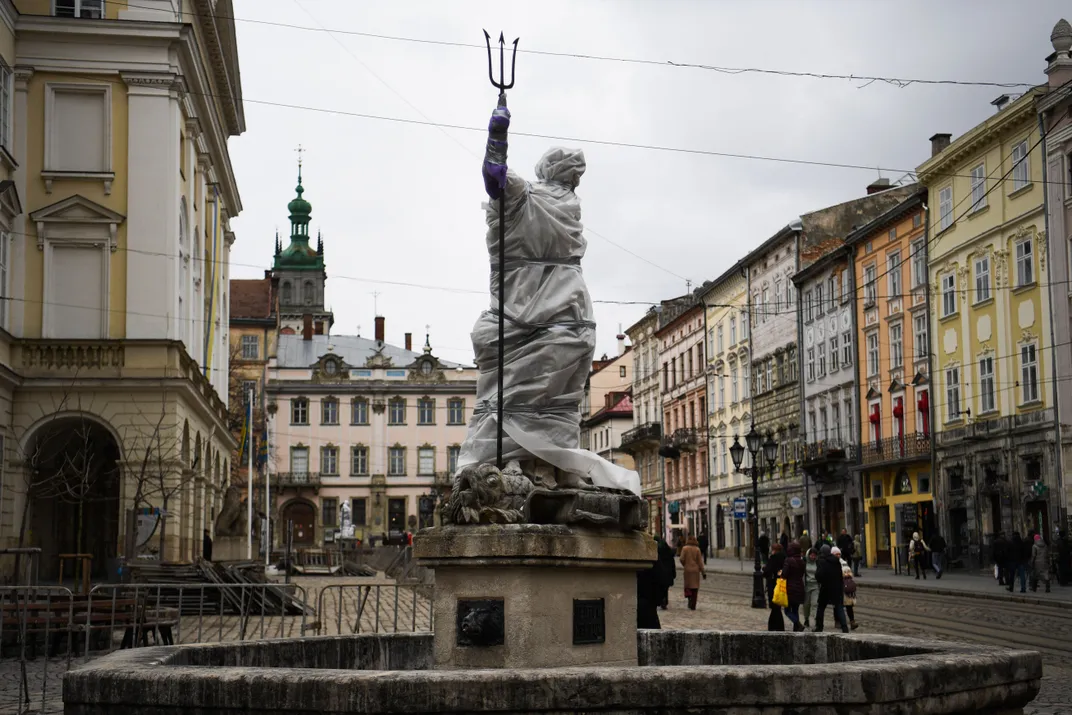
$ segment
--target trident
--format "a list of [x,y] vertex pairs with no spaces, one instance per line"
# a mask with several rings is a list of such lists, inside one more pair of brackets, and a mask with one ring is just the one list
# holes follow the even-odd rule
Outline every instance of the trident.
[[[496,464],[500,470],[504,467],[503,452],[504,382],[505,303],[505,190],[500,194],[499,201],[498,272],[499,276],[498,319],[498,364],[496,453],[497,457]],[[506,102],[505,91],[514,86],[517,47],[519,38],[514,39],[511,63],[511,80],[507,84],[505,78],[505,40],[502,31],[499,38],[500,52],[500,71],[498,82],[494,75],[491,36],[484,30],[487,45],[489,78],[491,84],[499,90],[499,103],[504,107]]]

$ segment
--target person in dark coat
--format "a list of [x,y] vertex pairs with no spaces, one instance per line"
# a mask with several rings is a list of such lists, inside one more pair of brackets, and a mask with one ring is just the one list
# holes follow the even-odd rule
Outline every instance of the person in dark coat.
[[762,562],[766,563],[769,557],[771,544],[769,536],[764,532],[760,534],[757,542],[757,546],[759,550]]
[[1010,577],[1007,571],[1008,553],[1009,543],[1005,536],[1004,532],[998,532],[993,541],[991,547],[991,557],[992,561],[997,567],[997,578],[999,586],[1005,586]]
[[1058,537],[1058,541],[1056,545],[1057,553],[1057,565],[1058,583],[1062,586],[1066,586],[1072,584],[1072,543],[1066,530],[1061,530]]
[[779,542],[782,546],[783,552],[788,553],[788,547],[790,539],[787,533],[783,531],[780,538]]
[[846,528],[843,528],[840,535],[837,538],[836,545],[841,551],[841,558],[845,560],[847,563],[851,563],[851,559],[854,551],[853,541],[852,537],[848,532]]
[[660,629],[661,625],[658,615],[658,606],[662,597],[662,591],[663,571],[657,559],[648,569],[637,572],[637,629]]
[[941,579],[944,571],[945,553],[947,546],[946,542],[939,532],[935,532],[931,537],[930,541],[932,566],[935,572],[935,579]]
[[705,529],[698,538],[698,545],[702,553],[704,563],[706,564],[708,559],[708,555],[709,537]]
[[203,560],[211,562],[212,558],[213,542],[208,529],[204,529],[203,540],[203,552],[202,556]]
[[788,604],[783,611],[794,625],[793,632],[800,632],[805,630],[799,615],[799,608],[806,602],[805,577],[805,567],[802,557],[802,551],[799,543],[795,541],[789,543],[786,560],[782,568],[782,576],[786,581]]
[[657,548],[657,565],[659,572],[659,597],[656,602],[664,611],[668,608],[668,594],[676,579],[676,555],[674,549],[660,536],[656,536]]
[[776,580],[781,572],[786,560],[786,555],[779,544],[773,544],[772,552],[762,572],[766,582],[767,599],[770,610],[768,622],[768,631],[785,631],[785,625],[781,607],[773,604],[773,594]]
[[840,558],[833,556],[829,544],[824,544],[820,550],[820,556],[817,563],[816,578],[819,584],[819,593],[814,632],[822,632],[826,607],[828,605],[833,606],[834,616],[841,626],[844,633],[850,632],[844,608],[844,578]]
[[1026,567],[1027,559],[1024,553],[1024,542],[1019,533],[1014,532],[1006,550],[1006,587],[1009,592],[1013,592],[1017,576],[1019,576],[1021,587],[1021,593],[1026,593]]

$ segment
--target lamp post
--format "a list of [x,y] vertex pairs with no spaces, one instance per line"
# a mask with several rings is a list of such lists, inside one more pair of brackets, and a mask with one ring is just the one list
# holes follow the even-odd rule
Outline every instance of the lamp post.
[[[752,517],[752,527],[754,562],[752,608],[766,608],[766,598],[761,569],[760,554],[758,544],[759,533],[758,518],[758,479],[760,472],[758,456],[762,448],[766,460],[773,463],[776,445],[768,434],[767,443],[763,443],[762,435],[756,430],[754,422],[745,438],[748,450],[752,458],[750,470],[751,474],[753,494],[753,506],[755,513]],[[736,471],[740,472],[746,446],[741,445],[735,434],[733,444],[730,448],[731,457]]]

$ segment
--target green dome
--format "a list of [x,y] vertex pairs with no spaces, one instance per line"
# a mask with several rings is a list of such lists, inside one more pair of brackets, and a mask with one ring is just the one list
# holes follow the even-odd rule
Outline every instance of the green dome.
[[291,200],[288,204],[288,209],[292,223],[301,223],[303,218],[306,222],[311,214],[311,204],[302,197],[304,190],[301,184],[301,178],[299,174],[298,184],[295,190],[297,195],[295,199]]
[[309,245],[309,228],[312,205],[303,198],[304,189],[302,185],[301,167],[299,163],[298,183],[295,190],[297,195],[287,205],[291,227],[290,243],[284,250],[277,244],[274,266],[275,269],[304,270],[324,270],[324,260],[322,242],[315,249]]

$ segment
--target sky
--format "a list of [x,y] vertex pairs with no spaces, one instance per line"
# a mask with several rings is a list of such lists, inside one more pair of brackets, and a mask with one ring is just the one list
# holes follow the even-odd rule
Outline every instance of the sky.
[[[375,314],[385,316],[387,341],[401,346],[406,331],[418,342],[428,330],[435,355],[472,364],[471,327],[489,303],[481,165],[488,119],[498,94],[489,82],[482,29],[520,39],[514,88],[508,92],[513,131],[558,138],[510,137],[509,164],[528,179],[539,156],[551,146],[582,147],[589,167],[578,189],[589,247],[582,268],[597,311],[597,356],[616,352],[616,333],[640,319],[649,306],[716,277],[798,215],[861,196],[880,175],[896,182],[930,156],[929,136],[942,131],[959,136],[993,113],[992,99],[1020,88],[827,79],[729,70],[744,69],[972,82],[1044,83],[1050,31],[1069,6],[1052,0],[1013,3],[995,0],[877,2],[701,0],[539,0],[500,2],[457,0],[234,0],[247,130],[229,144],[244,210],[233,221],[232,278],[259,278],[271,264],[275,232],[290,234],[285,204],[293,198],[300,144],[306,197],[313,206],[311,230],[323,232],[333,333],[372,336]],[[711,153],[863,166],[847,168],[715,155]],[[670,62],[725,68],[720,70],[671,66]]]

